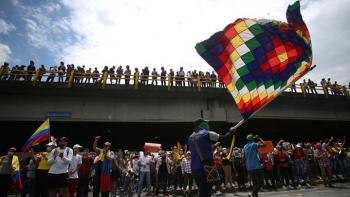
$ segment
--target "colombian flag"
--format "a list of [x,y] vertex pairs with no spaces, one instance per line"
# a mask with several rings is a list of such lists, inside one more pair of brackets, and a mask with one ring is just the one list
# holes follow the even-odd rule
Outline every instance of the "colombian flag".
[[14,173],[11,177],[11,179],[15,189],[18,191],[21,191],[22,189],[22,184],[20,172],[20,166],[18,157],[15,154],[12,159],[12,168],[14,169]]
[[49,118],[47,118],[44,122],[34,133],[27,141],[23,147],[22,150],[24,152],[28,152],[32,145],[35,145],[39,143],[49,139],[50,137],[50,127]]

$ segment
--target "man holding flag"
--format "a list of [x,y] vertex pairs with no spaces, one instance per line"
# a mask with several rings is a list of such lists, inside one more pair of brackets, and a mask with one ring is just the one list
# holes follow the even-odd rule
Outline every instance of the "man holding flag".
[[12,181],[16,189],[16,190],[20,191],[22,188],[22,184],[20,174],[20,167],[19,160],[17,155],[15,155],[16,149],[17,148],[12,147],[8,149],[8,154],[5,156],[0,157],[0,197],[6,197],[10,188],[11,183],[11,179]]

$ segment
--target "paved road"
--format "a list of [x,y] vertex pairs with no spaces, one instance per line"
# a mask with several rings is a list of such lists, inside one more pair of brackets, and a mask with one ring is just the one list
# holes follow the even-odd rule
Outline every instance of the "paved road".
[[[322,186],[321,185],[313,187],[309,189],[302,189],[286,191],[282,190],[274,191],[270,192],[263,192],[259,193],[259,197],[298,197],[302,196],[311,197],[350,197],[350,183],[348,182],[346,183],[338,183],[334,184],[335,188],[330,188]],[[235,196],[239,197],[240,196],[244,197],[248,196],[248,192],[237,192],[239,193],[231,194],[226,194],[223,196]]]
[[[331,188],[325,187],[321,185],[315,186],[309,189],[300,189],[287,191],[280,189],[277,191],[268,191],[260,192],[259,195],[261,197],[304,197],[302,196],[309,197],[350,197],[350,182],[346,182],[348,183],[338,183],[334,184],[335,188]],[[222,195],[225,197],[246,197],[248,196],[248,192],[238,192],[236,193],[229,193]],[[89,196],[90,197],[91,196],[92,197],[92,193],[90,191]],[[182,196],[180,195],[174,195],[174,197],[177,196]],[[14,197],[16,196],[14,195],[8,195]]]

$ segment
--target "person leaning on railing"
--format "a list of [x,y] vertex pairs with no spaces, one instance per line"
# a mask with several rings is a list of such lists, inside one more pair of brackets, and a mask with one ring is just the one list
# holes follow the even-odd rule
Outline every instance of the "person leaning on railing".
[[3,80],[7,80],[7,79],[9,75],[10,68],[9,67],[9,63],[5,62],[4,63],[1,67],[0,70],[0,79]]
[[40,82],[42,78],[43,75],[46,74],[46,69],[44,65],[40,65],[42,66],[38,69],[38,77],[37,81],[39,81]]
[[92,75],[93,79],[93,83],[98,83],[98,81],[100,74],[96,66],[95,69],[96,70],[94,70]]
[[121,82],[121,78],[123,74],[123,69],[121,65],[117,68],[116,72],[117,76],[116,74],[116,84],[120,84]]
[[61,61],[60,64],[60,66],[58,68],[58,82],[64,82],[63,78],[65,74],[66,70],[66,68],[64,64],[65,63]]
[[161,77],[161,86],[165,86],[166,85],[166,81],[165,83],[167,73],[164,68],[165,67],[161,67],[161,75],[160,73]]
[[85,73],[85,83],[90,83],[91,77],[92,77],[91,68],[89,68]]
[[27,74],[26,79],[27,81],[31,81],[33,76],[35,73],[36,68],[35,67],[34,61],[31,60],[29,65],[27,67]]
[[337,81],[335,81],[335,82],[331,87],[332,91],[334,94],[335,95],[342,95],[343,94],[341,86],[338,84],[337,85]]
[[130,84],[130,80],[131,72],[129,65],[127,65],[126,68],[125,72],[124,70],[125,81],[125,85],[129,85]]

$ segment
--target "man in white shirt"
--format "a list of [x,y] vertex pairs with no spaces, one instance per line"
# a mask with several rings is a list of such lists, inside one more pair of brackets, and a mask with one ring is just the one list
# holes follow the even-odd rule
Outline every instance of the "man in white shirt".
[[78,144],[77,144],[73,146],[73,156],[71,162],[69,163],[68,174],[69,174],[68,181],[68,185],[69,195],[70,197],[74,197],[77,195],[75,195],[76,193],[79,180],[78,172],[80,167],[82,163],[82,156],[78,154],[80,150],[83,147]]
[[61,194],[60,195],[64,197],[68,196],[67,185],[68,171],[69,163],[71,162],[73,155],[73,151],[71,148],[67,147],[68,142],[68,138],[64,137],[62,137],[59,141],[59,147],[56,148],[52,150],[47,163],[51,165],[48,174],[48,181],[49,195],[50,197],[54,197],[59,193]]
[[140,155],[139,163],[140,169],[140,179],[138,189],[138,196],[140,196],[142,191],[143,183],[145,177],[146,177],[147,187],[147,195],[150,195],[151,189],[151,183],[150,170],[150,166],[152,162],[152,158],[146,150],[144,154],[144,156]]

